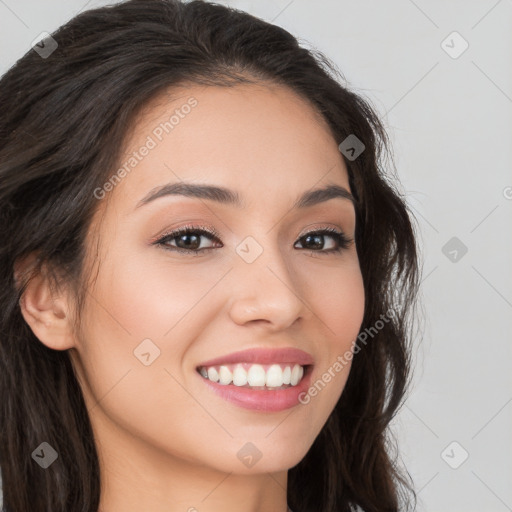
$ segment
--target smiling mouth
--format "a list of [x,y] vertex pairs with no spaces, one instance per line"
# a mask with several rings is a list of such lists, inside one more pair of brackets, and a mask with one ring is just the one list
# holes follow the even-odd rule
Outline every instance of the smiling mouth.
[[223,386],[233,386],[253,389],[256,390],[275,390],[291,388],[297,386],[303,378],[309,372],[312,365],[300,365],[296,363],[263,364],[247,363],[232,364],[209,366],[201,366],[196,369],[203,378],[210,381]]

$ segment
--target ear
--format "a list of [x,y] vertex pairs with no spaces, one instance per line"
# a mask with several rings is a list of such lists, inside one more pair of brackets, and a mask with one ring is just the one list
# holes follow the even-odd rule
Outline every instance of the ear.
[[[57,293],[48,275],[43,267],[40,272],[30,279],[26,288],[20,300],[20,306],[23,317],[37,338],[49,348],[56,350],[65,350],[75,346],[73,335],[68,297],[62,292]],[[21,275],[27,275],[35,260],[35,255],[30,255],[15,265],[15,280],[18,286],[21,282]]]

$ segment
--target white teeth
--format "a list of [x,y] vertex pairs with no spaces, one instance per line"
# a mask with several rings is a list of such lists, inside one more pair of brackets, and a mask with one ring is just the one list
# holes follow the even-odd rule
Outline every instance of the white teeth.
[[217,371],[214,367],[210,367],[207,371],[208,375],[208,379],[214,382],[218,382],[219,380],[219,375]]
[[266,381],[265,383],[267,387],[278,387],[283,385],[283,372],[280,366],[276,364],[271,366],[268,370],[266,376]]
[[224,366],[220,366],[219,373],[219,379],[220,377],[219,383],[223,385],[227,385],[231,383],[232,381],[232,374],[230,370],[226,367]]
[[291,373],[291,385],[295,386],[299,382],[303,375],[303,369],[300,365],[295,365]]
[[266,378],[266,373],[263,367],[257,364],[252,365],[247,374],[247,380],[249,385],[253,387],[256,386],[265,386]]
[[277,363],[267,367],[267,371],[261,364],[254,364],[250,365],[245,363],[236,365],[232,372],[229,366],[222,365],[218,367],[200,367],[200,374],[209,380],[224,385],[232,384],[239,387],[255,387],[280,388],[284,386],[296,386],[301,380],[304,374],[304,368],[297,364],[283,367]]
[[244,386],[248,383],[247,377],[247,373],[245,369],[241,366],[239,364],[235,369],[233,373],[233,384],[237,386]]

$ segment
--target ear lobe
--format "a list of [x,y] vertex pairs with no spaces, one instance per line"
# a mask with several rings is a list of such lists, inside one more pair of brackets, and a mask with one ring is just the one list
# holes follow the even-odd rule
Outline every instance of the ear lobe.
[[[42,271],[30,279],[20,300],[21,312],[25,320],[38,339],[49,348],[56,350],[65,350],[74,346],[67,301],[67,297],[62,294],[57,294],[52,288],[50,279],[44,271]],[[19,275],[21,269],[20,265],[16,265],[15,275],[16,282],[20,284]],[[29,258],[31,263],[34,258]],[[26,260],[25,265],[30,263]]]

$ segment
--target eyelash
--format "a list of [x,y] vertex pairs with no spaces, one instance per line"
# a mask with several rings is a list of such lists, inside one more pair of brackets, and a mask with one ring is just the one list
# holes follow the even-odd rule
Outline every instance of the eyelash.
[[[215,229],[202,226],[195,226],[189,225],[170,232],[166,233],[152,243],[155,245],[160,246],[166,250],[174,251],[184,254],[193,254],[196,256],[206,252],[217,248],[215,247],[193,250],[174,247],[165,244],[169,241],[184,235],[194,234],[203,236],[220,242],[220,235]],[[311,250],[311,253],[317,253],[330,254],[339,253],[343,250],[347,249],[354,240],[346,236],[343,232],[331,227],[328,227],[308,232],[301,236],[299,240],[311,235],[329,235],[338,242],[338,248],[325,250]]]

